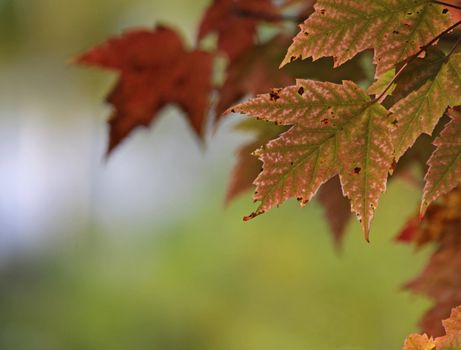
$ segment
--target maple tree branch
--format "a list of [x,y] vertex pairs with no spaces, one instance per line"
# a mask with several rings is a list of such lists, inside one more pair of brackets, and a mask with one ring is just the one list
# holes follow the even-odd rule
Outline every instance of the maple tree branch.
[[238,8],[234,10],[234,14],[238,16],[255,19],[264,21],[269,22],[281,22],[285,21],[299,23],[305,20],[304,16],[294,16],[274,14],[269,13],[257,12]]
[[432,2],[436,4],[442,5],[445,6],[456,9],[461,10],[461,6],[456,5],[448,3],[441,1],[433,0]]
[[[457,27],[461,24],[461,20],[455,23],[449,27],[439,34],[426,44],[421,47],[419,51],[408,59],[405,63],[399,70],[388,84],[380,95],[375,98],[372,102],[373,103],[377,102],[382,103],[386,96],[387,91],[391,88],[397,79],[398,79],[409,63],[413,62],[417,57],[431,46],[436,42],[443,36],[451,31]],[[458,39],[454,47],[450,53],[450,56],[454,51],[459,43],[460,39]]]

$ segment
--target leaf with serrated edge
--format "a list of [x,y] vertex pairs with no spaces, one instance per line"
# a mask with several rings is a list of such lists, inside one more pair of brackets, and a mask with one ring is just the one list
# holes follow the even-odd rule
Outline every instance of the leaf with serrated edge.
[[442,322],[445,329],[446,335],[441,336],[434,339],[430,338],[426,335],[411,334],[405,341],[404,350],[461,350],[461,307],[457,307],[452,309],[450,317]]
[[230,179],[225,200],[226,204],[229,204],[234,198],[250,189],[254,181],[259,174],[262,166],[261,161],[252,153],[257,149],[271,140],[277,138],[286,128],[280,127],[273,124],[252,119],[246,119],[235,127],[236,130],[250,132],[255,135],[255,139],[241,147],[238,151],[237,156],[237,162],[233,169]]
[[422,335],[418,334],[410,334],[405,341],[404,348],[402,349],[407,350],[431,350],[435,349],[435,343],[433,339],[428,337],[426,334]]
[[452,120],[445,126],[445,128],[434,142],[434,144],[437,148],[432,155],[428,162],[429,168],[425,178],[425,186],[423,194],[423,198],[421,208],[421,213],[425,212],[430,203],[457,186],[461,180],[461,110],[450,109],[448,114]]
[[449,14],[443,6],[433,3],[429,0],[318,0],[315,6],[315,12],[300,26],[301,31],[294,39],[282,64],[282,66],[296,59],[311,57],[315,59],[327,56],[334,57],[336,67],[342,64],[360,52],[370,48],[375,49],[374,61],[377,65],[377,77],[390,69],[396,64],[417,53],[421,47],[428,43],[435,37],[449,27],[452,22]]
[[401,100],[390,109],[393,114],[395,127],[394,132],[394,140],[395,156],[397,160],[411,147],[419,136],[424,133],[431,134],[447,107],[461,104],[461,54],[455,54],[449,58],[447,62],[441,66],[439,72],[433,79],[429,80],[420,88]]
[[295,197],[304,205],[311,199],[321,185],[335,175],[339,173],[344,194],[351,200],[351,207],[361,221],[367,240],[373,213],[381,194],[385,189],[388,172],[392,163],[391,125],[386,109],[377,103],[372,104],[368,95],[351,81],[344,81],[342,85],[305,80],[298,80],[296,85],[274,90],[269,94],[263,95],[234,107],[232,111],[246,114],[280,124],[293,126],[286,132],[256,152],[263,163],[263,170],[254,183],[257,187],[254,199],[260,202],[260,207],[246,219],[257,216],[290,198]]

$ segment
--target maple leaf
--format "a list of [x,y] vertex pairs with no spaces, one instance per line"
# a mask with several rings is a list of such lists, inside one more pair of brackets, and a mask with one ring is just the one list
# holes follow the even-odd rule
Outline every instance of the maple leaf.
[[455,189],[444,196],[441,204],[432,204],[428,209],[423,221],[419,220],[418,215],[411,219],[400,236],[401,240],[413,242],[419,247],[432,242],[437,243],[437,248],[429,260],[427,265],[418,277],[405,286],[414,293],[426,295],[434,300],[434,305],[425,315],[421,323],[422,329],[432,336],[443,335],[443,329],[439,321],[448,316],[451,308],[461,304],[461,237],[459,233],[461,229],[461,189]]
[[418,334],[412,334],[406,338],[404,345],[404,350],[435,350],[435,341],[427,336],[426,334],[422,335]]
[[318,201],[323,206],[328,223],[333,234],[334,241],[337,247],[341,246],[343,240],[347,225],[350,220],[351,214],[350,206],[349,202],[343,195],[340,182],[339,177],[335,176],[323,185],[320,189],[318,195]]
[[443,321],[443,325],[446,334],[435,339],[431,338],[426,335],[412,334],[406,339],[404,346],[404,350],[457,350],[461,349],[461,306],[452,309],[451,313],[449,318]]
[[424,213],[430,203],[457,186],[461,180],[461,110],[450,109],[448,114],[452,120],[446,126],[434,143],[437,148],[428,161],[429,169],[425,177],[426,182],[423,194],[423,198],[421,208],[421,213]]
[[[248,119],[238,124],[235,129],[239,131],[251,132],[256,135],[255,140],[245,145],[238,150],[237,157],[237,164],[234,166],[228,187],[226,198],[226,204],[242,193],[248,191],[252,186],[254,181],[262,170],[262,162],[252,153],[257,149],[279,136],[282,132],[286,131],[286,127],[281,127],[273,124],[252,119]],[[323,185],[319,191],[318,200],[324,209],[327,220],[333,235],[334,241],[337,247],[341,245],[345,232],[345,230],[351,216],[349,201],[343,196],[339,179],[338,177],[334,177]]]
[[208,97],[211,90],[212,67],[213,55],[199,50],[187,51],[177,33],[170,28],[159,26],[153,30],[139,30],[127,32],[119,37],[112,38],[79,57],[75,63],[95,66],[120,72],[120,77],[116,85],[106,100],[115,108],[109,122],[110,126],[110,137],[108,149],[108,154],[137,127],[149,125],[162,107],[170,103],[176,103],[184,110],[192,127],[198,135],[202,135],[204,121],[208,107]]
[[207,9],[200,23],[198,34],[198,40],[201,40],[209,34],[216,32],[218,35],[218,47],[221,51],[225,52],[231,61],[237,58],[253,46],[255,40],[257,25],[262,19],[245,16],[245,12],[262,13],[268,15],[272,15],[277,14],[278,10],[271,0],[214,0],[212,4]]
[[242,122],[236,126],[236,130],[254,133],[256,137],[253,141],[245,145],[239,149],[237,154],[238,156],[237,164],[234,166],[228,187],[226,198],[226,205],[237,196],[251,188],[254,181],[260,172],[262,167],[262,162],[252,153],[257,149],[278,136],[287,129],[270,123],[250,119]]
[[396,64],[415,54],[435,37],[442,33],[449,28],[452,22],[447,9],[440,5],[432,3],[431,0],[384,0],[380,1],[370,0],[357,1],[343,0],[318,0],[314,6],[315,11],[301,26],[301,31],[294,39],[282,64],[282,66],[296,59],[311,57],[317,59],[321,57],[330,56],[334,57],[336,67],[342,64],[360,52],[370,48],[375,50],[374,61],[377,65],[377,76],[391,69]]
[[255,153],[264,162],[263,171],[255,181],[257,187],[254,199],[260,202],[260,207],[246,219],[257,216],[290,198],[295,197],[304,205],[311,199],[321,185],[335,175],[339,174],[344,194],[351,200],[351,207],[360,220],[367,239],[371,220],[381,194],[385,189],[387,177],[392,161],[392,146],[390,134],[391,123],[385,108],[377,103],[371,103],[369,96],[355,84],[345,80],[342,85],[305,80],[298,80],[296,85],[274,90],[269,94],[261,95],[256,98],[232,108],[232,111],[246,114],[283,125],[292,126],[288,131]]
[[[461,54],[456,54],[449,57],[444,57],[440,66],[433,78],[424,83],[418,90],[414,91],[394,105],[390,111],[394,114],[396,128],[394,129],[395,149],[395,156],[398,161],[410,146],[411,147],[419,136],[424,133],[431,134],[447,107],[461,104]],[[410,86],[415,83],[409,83]]]

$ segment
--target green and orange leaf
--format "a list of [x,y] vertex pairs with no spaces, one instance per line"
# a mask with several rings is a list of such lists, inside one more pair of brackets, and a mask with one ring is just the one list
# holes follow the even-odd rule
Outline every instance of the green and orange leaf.
[[445,128],[434,142],[434,144],[437,148],[432,155],[428,162],[429,168],[425,178],[425,186],[423,194],[423,198],[421,208],[421,213],[425,212],[430,203],[447,193],[458,185],[461,180],[461,111],[458,109],[450,109],[448,113],[451,119]]
[[394,130],[394,138],[395,156],[397,160],[413,145],[418,137],[424,133],[430,135],[445,111],[450,106],[456,106],[461,104],[461,54],[456,54],[449,57],[443,57],[440,65],[433,78],[428,80],[418,89],[412,92],[393,106],[391,110],[395,119],[396,128]]
[[341,0],[318,0],[315,5],[315,11],[301,26],[301,31],[294,39],[282,64],[286,64],[296,59],[311,57],[315,59],[328,56],[334,57],[336,67],[350,59],[360,52],[369,49],[375,49],[374,61],[377,65],[377,76],[391,69],[398,63],[417,53],[421,48],[449,27],[452,22],[451,18],[446,7],[433,3],[429,0],[365,0],[361,1]]
[[429,244],[435,245],[435,249],[426,266],[420,274],[404,287],[416,294],[420,294],[430,298],[433,302],[432,306],[426,313],[420,323],[422,330],[432,336],[440,336],[445,334],[440,320],[448,317],[451,309],[461,304],[461,237],[460,233],[461,229],[461,189],[458,187],[442,197],[439,203],[431,203],[422,221],[418,213],[411,219],[399,237],[400,240],[413,243],[417,248]]
[[274,90],[269,94],[263,95],[234,107],[232,111],[243,113],[279,124],[292,127],[278,138],[256,152],[264,164],[262,172],[255,181],[257,187],[254,199],[260,202],[260,206],[249,218],[259,215],[293,197],[297,198],[303,205],[310,201],[321,185],[336,175],[340,176],[343,192],[351,201],[351,207],[362,223],[363,229],[367,238],[372,217],[380,196],[385,189],[388,173],[393,161],[391,131],[392,125],[385,108],[378,104],[372,103],[368,95],[351,81],[344,81],[342,85],[304,80],[298,80],[296,85]]
[[267,143],[271,140],[277,138],[286,128],[272,124],[252,119],[247,119],[237,125],[235,129],[241,131],[252,133],[255,135],[255,139],[249,143],[241,147],[237,153],[237,162],[233,169],[230,179],[225,200],[226,204],[230,203],[234,198],[250,189],[252,186],[254,181],[261,171],[262,165],[261,161],[253,154],[254,151]]

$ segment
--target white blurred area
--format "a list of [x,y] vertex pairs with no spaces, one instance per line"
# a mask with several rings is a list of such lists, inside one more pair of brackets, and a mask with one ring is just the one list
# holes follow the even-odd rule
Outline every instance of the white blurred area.
[[[160,19],[162,23],[180,24],[185,33],[194,26],[207,1],[174,0],[166,7],[162,1],[105,1],[0,0],[0,11],[13,11],[16,21],[10,31],[17,34],[16,43],[1,41],[9,51],[8,55],[0,58],[0,263],[24,251],[48,246],[53,243],[77,244],[84,233],[95,231],[115,235],[130,235],[155,231],[160,232],[163,225],[179,220],[195,206],[201,204],[200,196],[217,188],[223,189],[212,196],[222,199],[228,171],[233,163],[232,154],[241,137],[230,132],[232,121],[225,122],[216,134],[210,133],[205,148],[201,148],[186,121],[175,107],[166,108],[152,128],[136,131],[106,162],[104,158],[107,136],[106,121],[111,109],[102,101],[115,80],[114,74],[68,65],[68,59],[108,36],[118,34],[122,29],[137,26],[151,26]],[[188,39],[190,43],[194,34],[189,30]],[[103,24],[97,19],[105,15]]]

